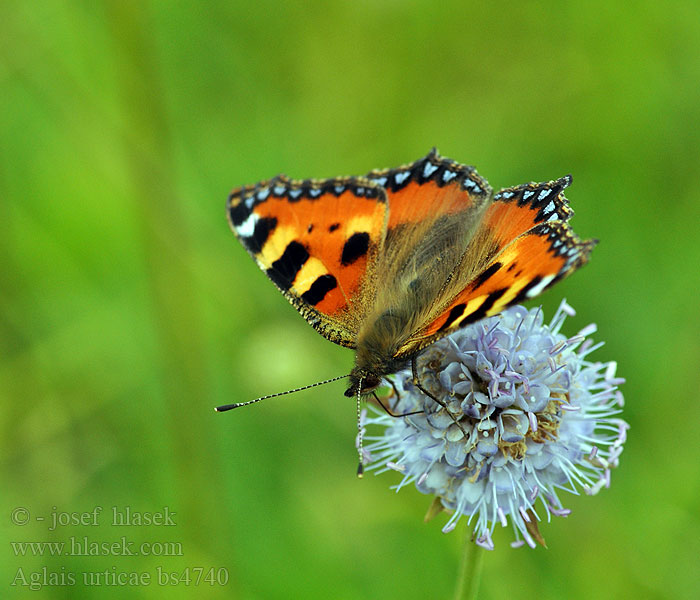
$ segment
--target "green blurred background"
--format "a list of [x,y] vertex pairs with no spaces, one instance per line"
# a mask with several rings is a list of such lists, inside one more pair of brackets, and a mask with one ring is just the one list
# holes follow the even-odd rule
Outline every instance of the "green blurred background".
[[[113,597],[162,598],[445,598],[452,594],[463,533],[441,534],[442,519],[422,524],[430,499],[411,488],[394,495],[395,476],[355,478],[355,406],[342,396],[342,382],[219,416],[211,407],[301,385],[348,372],[354,355],[318,337],[266,280],[229,231],[223,207],[229,189],[283,172],[298,178],[355,174],[412,161],[436,145],[443,155],[475,165],[495,188],[573,173],[574,228],[581,236],[601,239],[589,265],[540,299],[550,316],[563,295],[579,312],[567,325],[570,334],[594,320],[606,345],[593,357],[618,361],[632,429],[612,486],[596,497],[566,497],[573,514],[541,527],[550,549],[510,549],[511,530],[496,529],[496,550],[485,556],[481,598],[691,598],[700,595],[698,304],[700,148],[700,12],[695,2],[587,2],[493,3],[409,1],[295,2],[47,2],[5,1],[0,10],[1,435],[0,596],[46,598]],[[83,540],[181,543],[182,556],[20,556],[11,542]],[[175,512],[175,526],[111,527],[111,508]],[[227,585],[158,585],[157,573],[199,567],[229,576]],[[81,585],[82,572],[150,572],[150,586]],[[99,525],[69,525],[49,531],[52,511],[80,513],[104,506]],[[43,569],[79,580],[33,592],[16,583]],[[11,510],[27,507],[31,523],[13,525]]]

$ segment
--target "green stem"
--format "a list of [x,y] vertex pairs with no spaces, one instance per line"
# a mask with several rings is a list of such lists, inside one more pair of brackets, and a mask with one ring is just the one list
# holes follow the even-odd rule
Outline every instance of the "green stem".
[[471,541],[471,537],[467,531],[465,536],[454,596],[454,600],[473,600],[477,598],[482,568],[483,563],[484,549],[478,546]]

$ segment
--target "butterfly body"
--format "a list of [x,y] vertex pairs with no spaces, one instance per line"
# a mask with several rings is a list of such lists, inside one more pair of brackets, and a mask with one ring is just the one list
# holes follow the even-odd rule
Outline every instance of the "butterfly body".
[[373,171],[362,177],[294,181],[283,176],[234,190],[229,197],[228,214],[232,229],[259,266],[312,326],[331,342],[357,350],[346,396],[371,392],[387,376],[405,367],[422,349],[455,330],[538,294],[585,263],[596,241],[581,241],[566,223],[573,213],[562,193],[572,178],[506,188],[494,194],[487,182],[470,167],[442,157],[434,150],[424,158],[399,168]]

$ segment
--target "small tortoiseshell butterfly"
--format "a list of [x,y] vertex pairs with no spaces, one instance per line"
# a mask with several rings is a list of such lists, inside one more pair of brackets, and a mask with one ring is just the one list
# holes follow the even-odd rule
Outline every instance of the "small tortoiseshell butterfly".
[[356,363],[350,374],[347,397],[372,392],[383,378],[407,366],[422,349],[459,328],[539,294],[586,263],[596,240],[581,241],[566,223],[573,214],[562,191],[572,183],[571,175],[544,183],[530,183],[500,190],[496,195],[474,168],[442,157],[434,149],[424,158],[399,168],[372,171],[365,176],[296,181],[283,175],[232,191],[228,201],[228,216],[233,230],[247,251],[288,300],[319,333],[332,342],[356,350]]

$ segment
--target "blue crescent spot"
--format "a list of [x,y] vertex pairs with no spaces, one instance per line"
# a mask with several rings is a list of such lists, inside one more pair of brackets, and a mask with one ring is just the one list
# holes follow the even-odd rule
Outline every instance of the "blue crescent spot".
[[397,173],[394,177],[396,184],[400,185],[401,184],[409,177],[410,177],[410,171],[406,171],[401,173]]
[[427,162],[424,167],[423,172],[423,177],[427,179],[428,178],[438,169],[438,167],[429,162]]
[[472,190],[476,193],[480,193],[483,191],[478,184],[472,180],[468,178],[464,180],[463,186]]
[[447,170],[443,172],[442,177],[443,181],[446,183],[457,177],[457,173]]

